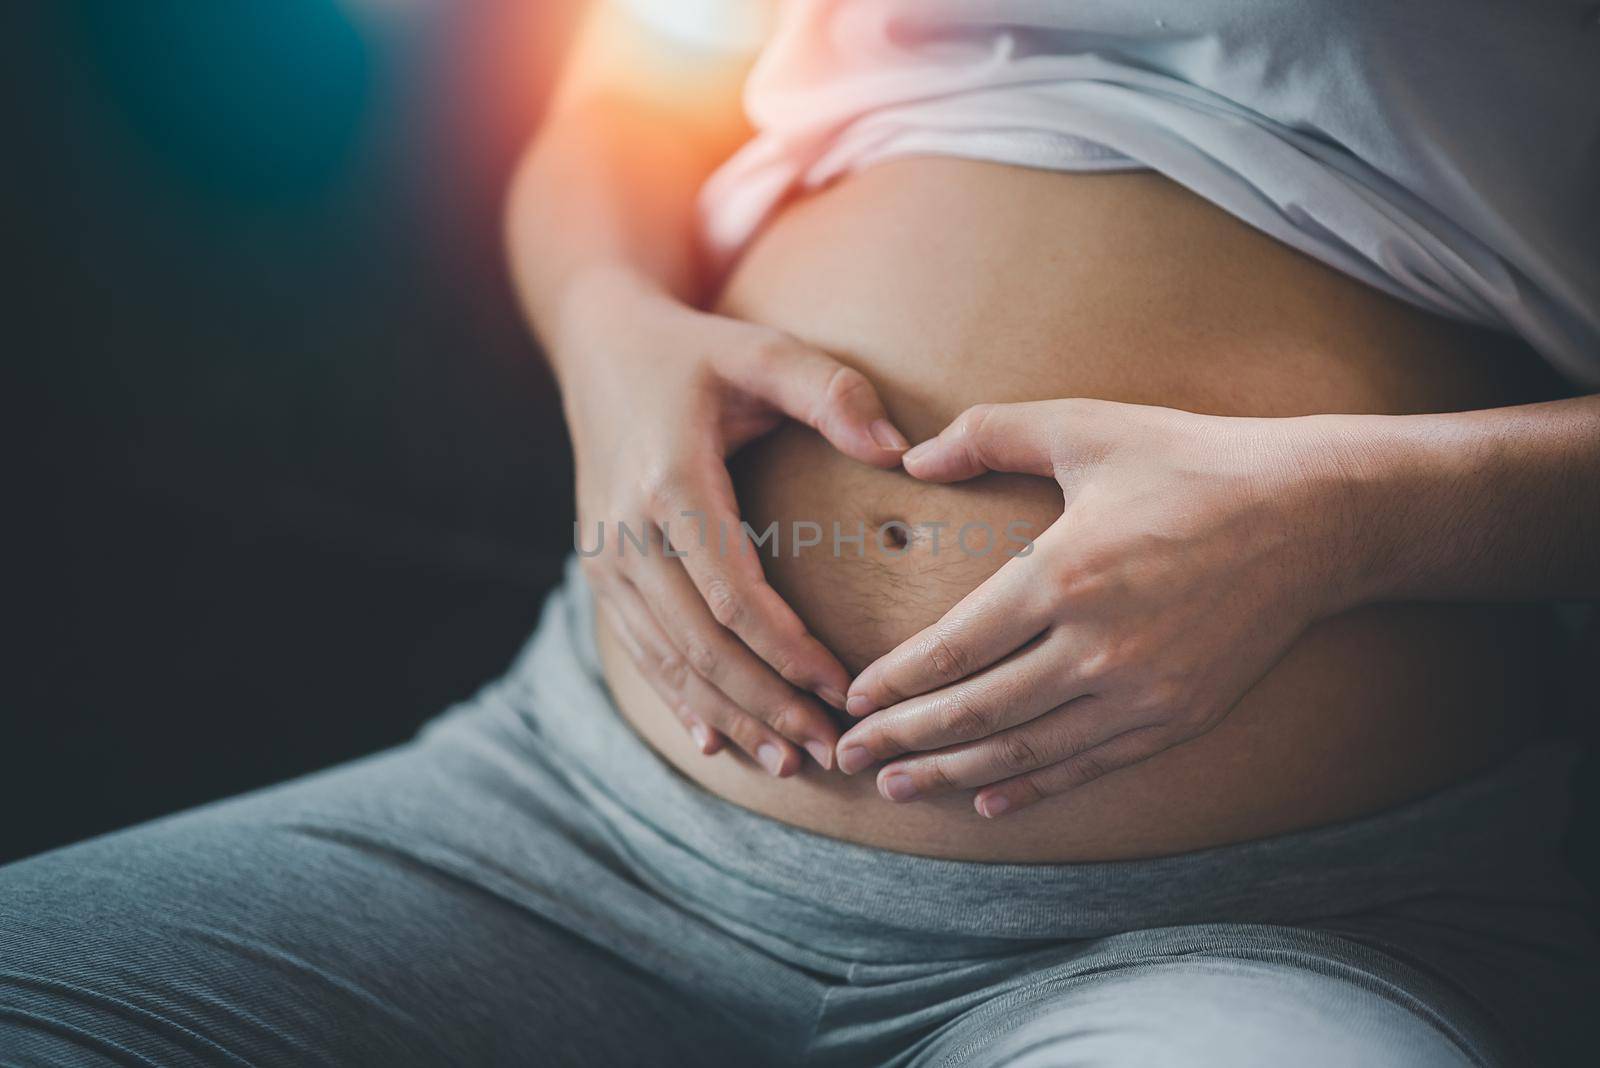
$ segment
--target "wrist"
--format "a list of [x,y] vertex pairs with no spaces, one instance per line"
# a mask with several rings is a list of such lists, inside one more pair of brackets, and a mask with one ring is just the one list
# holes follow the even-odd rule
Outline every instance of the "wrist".
[[1329,415],[1306,417],[1305,465],[1310,481],[1311,524],[1324,534],[1328,565],[1328,615],[1403,594],[1405,549],[1419,534],[1412,522],[1428,498],[1425,492],[1434,460],[1424,438],[1411,432],[1411,420],[1406,417],[1367,415]]
[[615,336],[621,323],[648,331],[656,318],[681,314],[687,308],[659,283],[626,266],[607,265],[576,271],[564,283],[552,306],[548,327],[542,334],[548,359],[559,381],[563,386],[582,369],[592,369],[611,355],[626,352],[632,347],[605,343],[606,336]]

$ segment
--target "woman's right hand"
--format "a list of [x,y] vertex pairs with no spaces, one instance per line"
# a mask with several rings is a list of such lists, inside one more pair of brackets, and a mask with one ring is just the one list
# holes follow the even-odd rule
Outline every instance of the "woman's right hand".
[[[581,559],[602,615],[643,674],[709,756],[730,740],[774,776],[799,771],[802,747],[824,768],[830,767],[839,730],[812,694],[841,709],[850,677],[766,581],[755,547],[744,534],[726,461],[736,450],[790,417],[815,429],[842,453],[874,467],[896,467],[908,443],[888,419],[875,388],[860,372],[781,331],[695,310],[665,294],[627,282],[609,280],[573,297],[553,347],[575,453],[580,547],[591,554],[603,527],[604,550]],[[648,544],[646,553],[620,536],[622,523]]]

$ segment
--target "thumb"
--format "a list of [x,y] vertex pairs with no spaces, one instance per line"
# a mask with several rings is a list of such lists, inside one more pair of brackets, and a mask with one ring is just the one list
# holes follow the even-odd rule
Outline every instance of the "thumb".
[[720,370],[731,384],[764,400],[792,418],[815,429],[839,451],[856,460],[878,467],[897,466],[909,443],[888,418],[878,392],[865,375],[828,354],[781,332],[762,342],[755,353],[729,362]]
[[967,409],[934,438],[917,445],[903,456],[904,468],[915,478],[936,482],[952,482],[971,478],[988,471],[1003,471],[1053,477],[1052,444],[1059,435],[1058,420],[1051,401],[1007,404],[980,404]]

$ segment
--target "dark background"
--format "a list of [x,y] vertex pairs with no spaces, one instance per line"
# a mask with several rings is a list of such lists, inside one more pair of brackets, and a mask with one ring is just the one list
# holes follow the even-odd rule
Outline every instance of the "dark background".
[[5,258],[4,386],[11,490],[4,508],[6,657],[0,732],[0,862],[391,745],[501,671],[530,630],[571,534],[569,457],[553,388],[518,316],[503,266],[499,211],[511,164],[535,126],[571,17],[561,0],[107,0],[8,4],[0,18]]
[[[4,703],[0,707],[0,862],[392,745],[502,670],[531,629],[571,538],[570,460],[553,387],[513,304],[499,235],[503,193],[514,160],[534,130],[572,20],[569,0],[47,0],[0,6],[0,187],[4,190],[3,359],[9,481],[4,508]],[[1573,858],[1599,883],[1600,780],[1589,758]],[[1591,690],[1563,701],[1592,741],[1600,722]]]

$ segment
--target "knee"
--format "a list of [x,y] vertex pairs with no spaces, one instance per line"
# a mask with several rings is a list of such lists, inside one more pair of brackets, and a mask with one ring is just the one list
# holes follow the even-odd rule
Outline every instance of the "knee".
[[1336,976],[1257,961],[1200,958],[1123,969],[1062,984],[1051,996],[1021,1009],[986,1063],[1007,1068],[1047,1068],[1068,1063],[1168,1066],[1188,1068],[1282,1068],[1340,1068],[1357,1064],[1374,1068],[1457,1068],[1479,1062],[1422,1012],[1357,983]]

